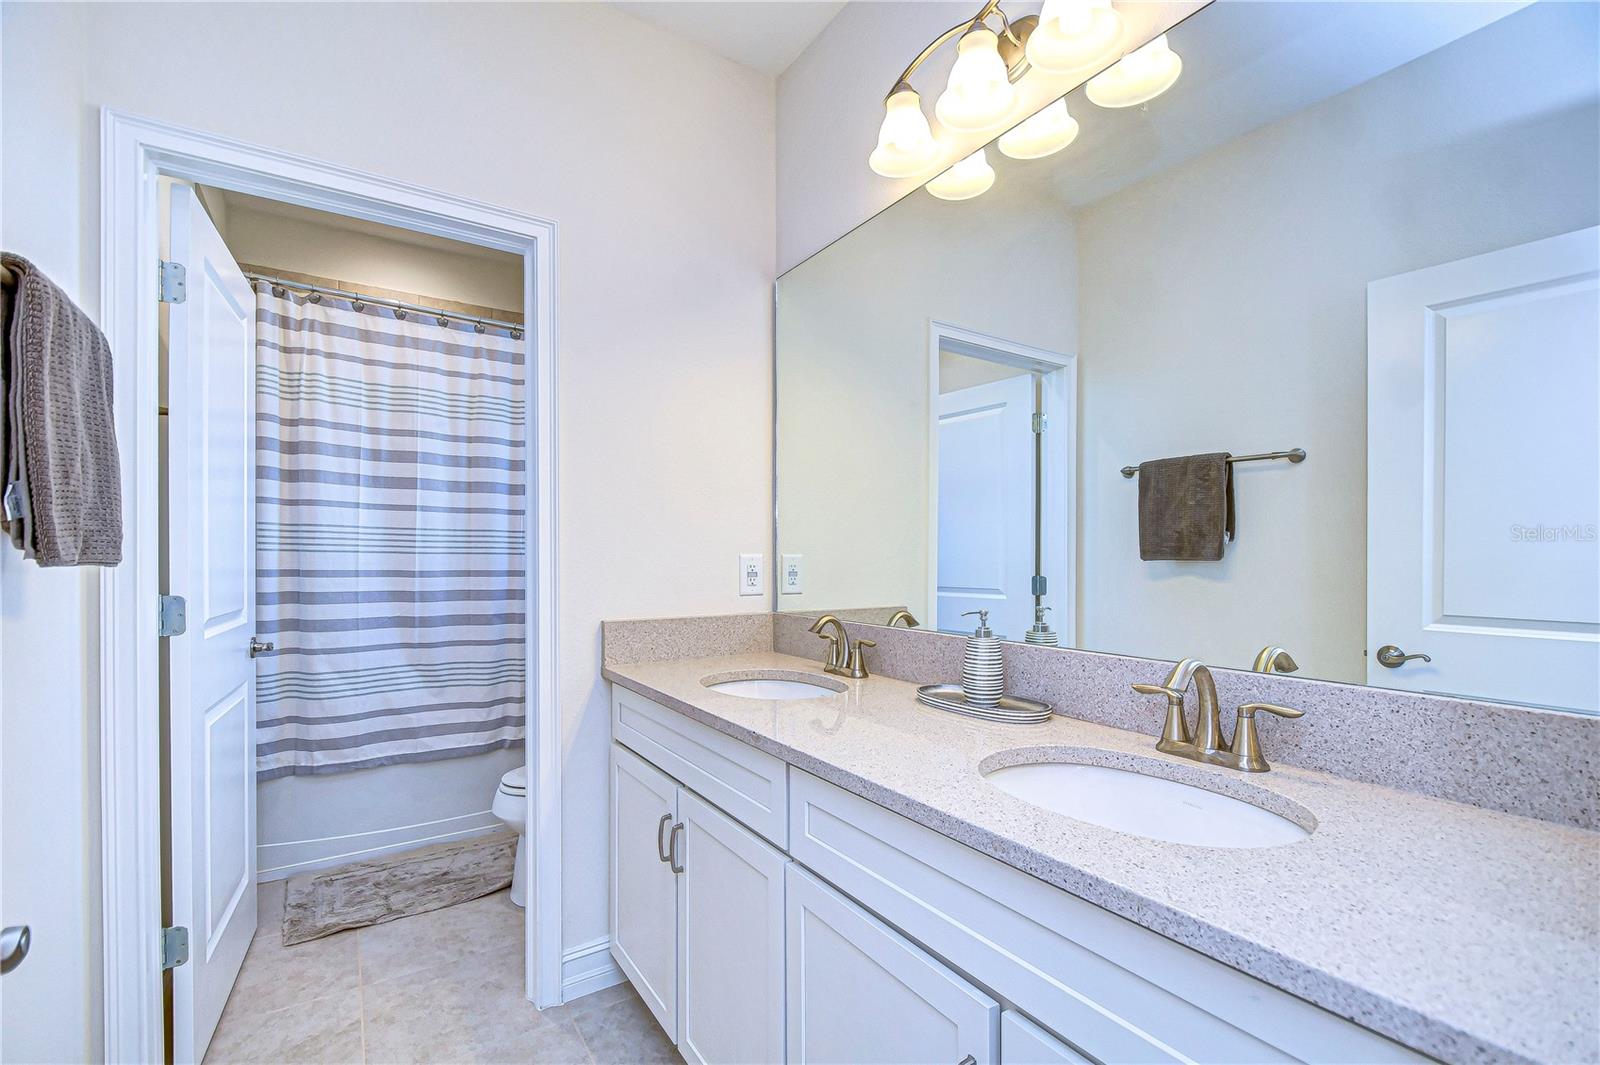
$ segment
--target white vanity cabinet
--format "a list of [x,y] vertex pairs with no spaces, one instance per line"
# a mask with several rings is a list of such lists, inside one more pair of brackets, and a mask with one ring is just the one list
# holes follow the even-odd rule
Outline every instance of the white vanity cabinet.
[[1023,1015],[1013,1010],[1007,1010],[1002,1014],[1000,1024],[1002,1061],[1007,1065],[1096,1065],[1091,1061]]
[[618,685],[613,690],[611,917],[614,956],[687,1061],[714,1063],[926,1062],[943,1065],[1131,1063],[1412,1062],[1425,1060],[1405,1047],[1084,900]]
[[712,1065],[784,1061],[784,868],[790,863],[784,854],[622,745],[612,744],[610,917],[613,956],[687,1061]]
[[791,1065],[897,1065],[904,1062],[985,1065],[999,1061],[999,1004],[941,963],[797,865],[790,864],[787,876],[788,990],[788,1060]]

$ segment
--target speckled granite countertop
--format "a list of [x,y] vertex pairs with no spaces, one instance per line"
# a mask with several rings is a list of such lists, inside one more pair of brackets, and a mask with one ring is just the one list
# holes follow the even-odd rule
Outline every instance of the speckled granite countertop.
[[[711,692],[700,681],[714,673],[788,669],[819,676],[816,663],[774,652],[608,665],[603,676],[787,762],[1186,945],[1434,1057],[1463,1062],[1600,1060],[1600,909],[1596,903],[1600,835],[1286,766],[1250,776],[1161,754],[1154,749],[1155,709],[1149,736],[1061,717],[1040,725],[991,725],[917,704],[914,685],[880,676],[853,682],[839,695],[799,701],[756,700]],[[1100,828],[1013,798],[985,780],[981,770],[1008,763],[1046,760],[1080,761],[1147,770],[1254,802],[1300,820],[1308,811],[1317,824],[1309,839],[1278,847],[1234,850],[1165,843]]]

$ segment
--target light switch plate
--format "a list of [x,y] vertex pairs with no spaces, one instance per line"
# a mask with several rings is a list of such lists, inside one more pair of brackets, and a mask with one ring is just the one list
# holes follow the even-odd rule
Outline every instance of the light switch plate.
[[802,572],[802,554],[782,554],[781,559],[780,584],[780,594],[799,594],[803,591]]
[[744,596],[762,595],[764,591],[764,556],[760,554],[741,554],[739,558],[739,595]]

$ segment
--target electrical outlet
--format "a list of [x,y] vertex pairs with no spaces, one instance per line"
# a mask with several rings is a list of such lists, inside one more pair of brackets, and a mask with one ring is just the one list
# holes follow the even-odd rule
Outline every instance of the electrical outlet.
[[764,591],[764,556],[760,554],[741,554],[739,558],[739,595],[744,596],[762,595]]
[[803,591],[802,576],[802,554],[782,554],[781,559],[781,579],[780,590],[781,594],[799,594]]

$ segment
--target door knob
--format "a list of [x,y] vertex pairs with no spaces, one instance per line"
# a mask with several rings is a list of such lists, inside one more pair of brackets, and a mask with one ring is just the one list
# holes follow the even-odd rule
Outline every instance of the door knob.
[[1431,662],[1431,657],[1423,653],[1406,654],[1397,645],[1389,644],[1379,648],[1376,653],[1376,658],[1379,664],[1388,668],[1397,668],[1406,662],[1413,660],[1420,660],[1426,662]]
[[250,640],[249,645],[249,656],[253,659],[264,653],[275,650],[275,645],[272,641],[263,642],[258,637],[253,635]]
[[0,933],[0,974],[10,973],[26,958],[31,944],[31,931],[28,925],[7,926]]

